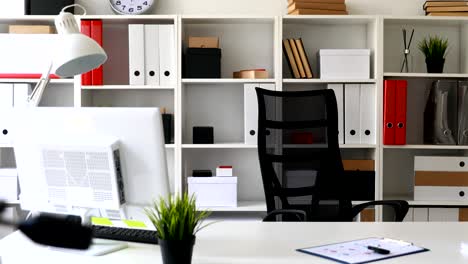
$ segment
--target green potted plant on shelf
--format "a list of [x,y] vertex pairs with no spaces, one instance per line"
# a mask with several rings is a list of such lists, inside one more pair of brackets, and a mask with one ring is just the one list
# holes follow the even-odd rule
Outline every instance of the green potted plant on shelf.
[[430,73],[442,73],[444,68],[445,59],[447,54],[448,46],[448,39],[444,39],[438,36],[429,36],[428,38],[424,38],[419,44],[419,49],[425,56],[426,60],[427,72]]
[[190,264],[192,259],[192,254],[197,232],[207,226],[201,224],[211,213],[207,211],[197,211],[195,197],[185,193],[181,195],[170,196],[166,199],[162,198],[154,202],[152,206],[144,209],[145,213],[149,218],[157,230],[158,238],[164,264]]

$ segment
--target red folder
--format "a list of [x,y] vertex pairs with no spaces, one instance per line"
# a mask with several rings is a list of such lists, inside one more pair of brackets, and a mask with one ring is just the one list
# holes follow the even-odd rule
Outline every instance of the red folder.
[[[82,20],[81,23],[81,33],[89,37],[91,37],[91,21],[89,20]],[[89,72],[82,74],[81,79],[82,77],[82,85],[91,85],[92,83],[92,74],[90,70]]]
[[[102,46],[103,44],[103,31],[102,26],[103,28],[102,20],[92,20],[91,23],[91,38],[95,40],[98,44]],[[92,71],[92,85],[103,85],[103,67],[101,64],[101,66],[93,70]]]
[[394,80],[385,80],[384,85],[384,103],[383,118],[384,122],[383,135],[383,145],[395,145],[395,128],[396,110],[395,112],[396,104],[396,88],[397,82]]
[[406,145],[406,141],[407,107],[407,80],[397,80],[396,83],[396,105],[395,112],[396,110],[395,119],[395,145]]

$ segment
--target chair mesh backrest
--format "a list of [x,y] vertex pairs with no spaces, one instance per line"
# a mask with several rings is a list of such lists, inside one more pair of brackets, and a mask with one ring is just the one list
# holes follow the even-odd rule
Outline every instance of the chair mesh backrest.
[[345,201],[346,195],[340,184],[343,174],[343,169],[338,140],[338,116],[336,99],[333,90],[321,90],[290,92],[277,92],[256,88],[259,108],[258,139],[258,148],[268,212],[277,209],[301,209],[313,213],[314,207],[324,201],[337,200],[336,207],[351,206],[351,201]]

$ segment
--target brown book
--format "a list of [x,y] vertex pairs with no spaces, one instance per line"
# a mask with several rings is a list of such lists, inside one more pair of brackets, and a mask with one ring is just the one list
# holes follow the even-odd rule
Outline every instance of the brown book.
[[292,12],[296,9],[310,9],[329,10],[339,10],[346,11],[346,5],[344,4],[333,4],[315,3],[294,3],[288,6],[288,12]]
[[284,39],[286,40],[283,40],[283,46],[284,52],[286,57],[292,74],[294,78],[298,79],[301,78],[300,75],[297,65],[295,61],[294,56],[292,51],[291,46],[288,39]]
[[468,5],[468,1],[426,1],[423,7],[425,11],[428,7],[439,7],[456,6],[466,6]]
[[457,7],[428,7],[426,10],[426,12],[460,12],[464,12],[468,11],[468,6],[461,6]]
[[299,52],[299,54],[301,58],[302,64],[303,64],[306,76],[306,78],[313,78],[313,75],[309,61],[303,44],[302,39],[296,39],[295,42]]
[[432,13],[427,13],[427,16],[468,16],[468,12],[430,12]]
[[290,12],[287,13],[290,15],[347,15],[348,13],[347,11],[329,10],[308,9],[295,9],[294,11]]
[[288,5],[291,5],[293,3],[317,3],[334,4],[344,4],[345,2],[345,0],[288,0]]
[[12,34],[54,34],[55,32],[55,28],[51,26],[45,25],[9,25],[9,33]]
[[294,39],[289,39],[289,44],[290,42],[291,47],[297,66],[298,67],[301,78],[306,78],[306,76],[303,64],[300,57],[299,52]]

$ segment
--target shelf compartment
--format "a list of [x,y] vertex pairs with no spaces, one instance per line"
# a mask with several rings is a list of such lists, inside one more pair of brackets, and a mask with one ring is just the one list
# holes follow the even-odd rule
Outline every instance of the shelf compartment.
[[339,83],[377,83],[376,79],[358,79],[354,80],[350,79],[340,79],[334,80],[320,79],[314,78],[316,79],[295,79],[289,78],[287,79],[283,79],[283,83],[294,83],[313,84],[318,83],[316,84]]
[[255,83],[275,83],[275,79],[235,79],[231,78],[211,79],[196,79],[184,78],[183,80],[182,78],[182,83],[187,84],[236,84]]
[[[238,177],[237,189],[238,191],[237,198],[239,202],[239,208],[225,208],[230,210],[241,211],[248,209],[241,209],[246,206],[242,201],[264,201],[264,192],[257,151],[250,149],[239,149],[235,151],[231,149],[185,149],[182,153],[182,181],[184,190],[188,190],[187,177],[191,176],[193,170],[211,170],[215,175],[215,169],[219,166],[224,165],[229,166],[233,166],[233,174]],[[250,204],[249,206],[257,207],[259,206]],[[265,206],[263,203],[260,210]]]
[[173,86],[153,86],[145,85],[141,86],[137,85],[103,85],[101,86],[82,86],[83,91],[84,90],[173,90],[176,88]]
[[243,16],[219,17],[213,16],[209,17],[195,16],[182,16],[182,42],[180,47],[184,50],[187,45],[190,36],[215,36],[219,38],[219,46],[222,52],[221,61],[221,77],[229,79],[232,78],[234,72],[249,69],[266,69],[271,79],[275,77],[275,54],[277,21],[276,17],[261,17]]
[[[377,17],[373,16],[311,16],[306,15],[302,16],[285,16],[282,21],[283,27],[282,40],[293,38],[301,38],[315,78],[319,78],[319,66],[317,53],[322,49],[370,49],[371,53],[370,60],[370,79],[376,78],[376,70],[377,60],[376,51],[378,46],[377,42],[379,30],[379,23]],[[292,76],[286,57],[282,51],[282,69],[284,78],[289,80]],[[325,82],[311,79],[311,82]]]
[[[449,51],[446,56],[444,71],[447,74],[434,75],[434,78],[442,77],[443,78],[458,78],[458,74],[467,72],[468,66],[468,61],[465,57],[465,47],[468,40],[468,20],[464,18],[449,18],[443,17],[439,18],[431,17],[424,18],[412,17],[386,17],[384,20],[384,72],[400,72],[403,59],[404,43],[401,29],[406,28],[410,35],[413,28],[414,30],[414,35],[411,46],[411,52],[412,62],[409,71],[416,73],[425,73],[426,69],[425,56],[418,49],[418,44],[425,37],[437,35],[443,38],[447,38],[449,43]],[[421,77],[417,74],[409,74],[409,77]],[[432,75],[421,75],[424,77]]]

